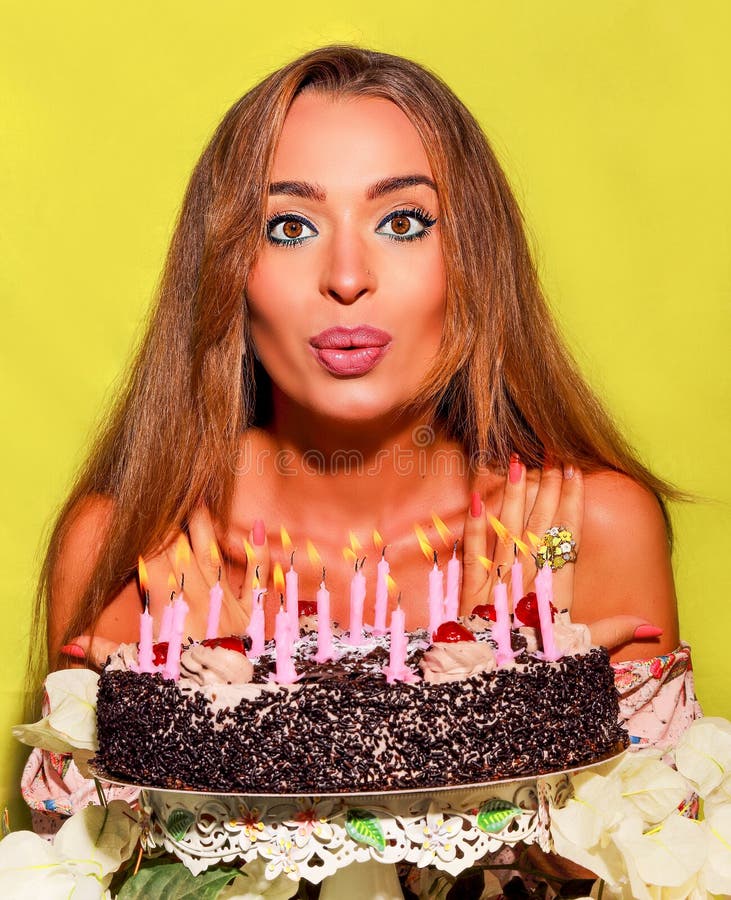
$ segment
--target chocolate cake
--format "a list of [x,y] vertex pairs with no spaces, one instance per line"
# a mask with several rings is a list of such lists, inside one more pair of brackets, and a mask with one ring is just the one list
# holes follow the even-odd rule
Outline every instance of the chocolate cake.
[[334,638],[335,662],[315,663],[316,635],[305,633],[295,645],[294,663],[299,679],[294,685],[277,685],[272,679],[276,667],[273,641],[258,659],[250,662],[240,650],[191,643],[182,655],[180,681],[166,680],[161,673],[135,673],[135,645],[124,646],[102,671],[98,697],[98,769],[110,777],[164,788],[271,794],[365,792],[450,786],[554,771],[585,764],[627,746],[627,734],[618,724],[618,699],[607,652],[599,647],[574,648],[555,663],[542,660],[528,628],[512,634],[515,659],[509,666],[496,667],[491,631],[478,629],[473,643],[431,643],[424,631],[409,634],[406,663],[415,680],[388,682],[384,671],[389,657],[389,638],[367,636],[359,648]]

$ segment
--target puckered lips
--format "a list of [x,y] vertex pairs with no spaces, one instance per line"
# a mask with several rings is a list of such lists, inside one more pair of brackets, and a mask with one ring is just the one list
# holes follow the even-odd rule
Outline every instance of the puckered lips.
[[342,376],[360,376],[372,370],[388,351],[393,338],[387,331],[366,325],[360,325],[352,328],[341,326],[329,328],[310,338],[309,342],[313,353],[322,366],[332,374]]

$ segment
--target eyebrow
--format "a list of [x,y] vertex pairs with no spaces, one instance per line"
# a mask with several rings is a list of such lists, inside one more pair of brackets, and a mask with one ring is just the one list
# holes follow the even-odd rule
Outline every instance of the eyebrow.
[[[436,184],[430,177],[420,174],[412,174],[401,176],[393,176],[379,180],[367,189],[366,196],[368,200],[373,200],[402,189],[419,185],[424,185],[437,192]],[[269,189],[269,196],[284,195],[298,197],[317,202],[325,202],[327,195],[325,189],[319,185],[301,181],[280,181],[271,183]]]

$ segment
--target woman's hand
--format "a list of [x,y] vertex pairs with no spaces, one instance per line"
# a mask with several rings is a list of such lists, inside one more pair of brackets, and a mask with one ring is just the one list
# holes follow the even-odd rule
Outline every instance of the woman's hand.
[[[218,551],[218,559],[222,559],[209,510],[200,506],[190,518],[187,535],[181,531],[174,531],[169,534],[161,551],[145,560],[150,584],[150,612],[154,618],[156,638],[162,619],[163,612],[172,592],[169,582],[170,572],[176,579],[175,594],[180,591],[180,575],[184,573],[184,596],[189,606],[184,635],[200,640],[206,635],[210,590],[220,577],[223,599],[218,632],[222,635],[245,633],[250,618],[252,591],[257,571],[260,584],[266,585],[269,573],[270,558],[264,523],[258,519],[247,537],[251,550],[247,555],[244,579],[237,591],[233,589],[224,566],[216,560],[212,546]],[[114,621],[123,615],[128,622],[129,641],[137,640],[138,622],[133,609],[141,611],[136,585],[132,584],[110,603],[100,618],[94,635],[77,635],[60,651],[67,657],[101,669],[108,656],[118,648],[120,641],[110,639],[105,629],[105,620]],[[189,554],[190,560],[184,563],[177,559],[180,544]]]
[[[514,456],[511,460],[510,469],[505,484],[498,520],[507,533],[502,538],[489,521],[480,494],[473,495],[471,507],[465,521],[463,548],[463,577],[461,603],[461,615],[469,614],[476,605],[491,602],[493,589],[500,576],[504,582],[510,583],[510,568],[515,560],[514,550],[516,538],[532,550],[532,544],[528,532],[541,538],[552,525],[563,525],[571,531],[578,547],[580,543],[584,506],[584,485],[581,471],[571,466],[548,465],[540,472],[531,473],[530,481],[524,465]],[[570,610],[573,600],[574,568],[571,563],[554,572],[554,591],[556,605]],[[531,559],[520,553],[520,559],[523,563],[524,593],[528,592],[535,578],[536,569]],[[479,556],[486,556],[493,562],[488,573]]]
[[[462,616],[469,614],[476,605],[492,602],[492,594],[499,570],[503,581],[510,583],[510,567],[514,561],[515,537],[532,549],[529,533],[542,538],[548,529],[557,524],[571,531],[579,555],[584,517],[584,481],[582,472],[574,466],[561,466],[549,463],[541,470],[528,472],[514,455],[505,484],[499,520],[506,530],[506,536],[501,538],[489,522],[479,493],[475,493],[465,520],[463,548],[463,578],[460,608]],[[611,649],[632,641],[657,637],[662,632],[645,619],[634,615],[617,615],[588,623],[593,643]],[[557,608],[571,610],[574,598],[576,563],[568,563],[554,571],[554,595]],[[524,594],[530,590],[537,571],[532,561],[523,557]],[[489,573],[480,560],[481,555],[493,561]],[[581,565],[590,565],[592,561],[582,558]]]

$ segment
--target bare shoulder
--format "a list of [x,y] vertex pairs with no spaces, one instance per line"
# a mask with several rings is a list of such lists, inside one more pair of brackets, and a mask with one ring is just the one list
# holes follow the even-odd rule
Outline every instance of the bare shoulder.
[[648,657],[676,648],[678,640],[677,610],[667,529],[660,501],[652,491],[625,475],[612,471],[600,471],[585,476],[585,512],[577,563],[574,611],[576,620],[589,622],[614,615],[639,615],[664,630],[659,640],[628,645],[616,658]]
[[659,500],[651,490],[624,474],[609,470],[602,470],[584,476],[585,492],[585,535],[588,529],[600,533],[613,532],[618,528],[640,528],[642,533],[638,537],[643,540],[658,540],[667,545],[667,533],[665,521]]
[[114,504],[110,497],[96,494],[83,498],[70,513],[62,535],[52,574],[48,629],[49,649],[53,654],[60,644],[67,625],[74,614],[87,586],[95,566],[114,512]]

